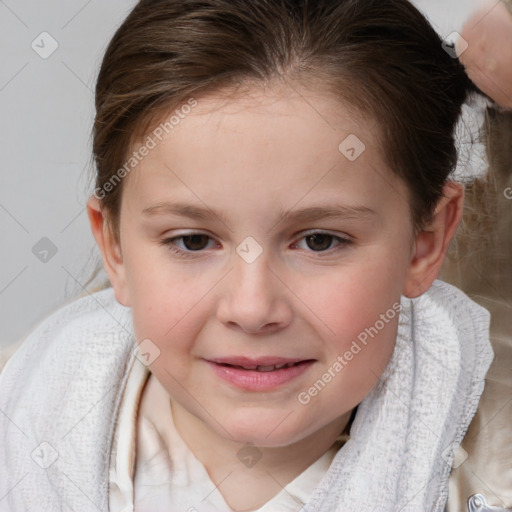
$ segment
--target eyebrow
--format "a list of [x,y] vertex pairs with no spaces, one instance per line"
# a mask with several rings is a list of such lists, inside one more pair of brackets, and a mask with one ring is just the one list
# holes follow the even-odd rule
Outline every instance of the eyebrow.
[[[281,222],[296,222],[315,221],[323,219],[355,219],[359,221],[368,221],[378,214],[375,211],[367,207],[360,205],[335,205],[313,206],[290,211],[280,210],[274,226]],[[145,216],[164,215],[174,215],[186,217],[196,220],[209,220],[213,216],[217,217],[227,226],[229,226],[229,222],[223,213],[207,207],[199,207],[184,203],[161,202],[146,208],[142,212]]]
[[344,205],[329,205],[327,206],[316,206],[304,208],[292,211],[281,211],[278,217],[281,221],[314,221],[327,218],[368,220],[372,217],[376,215],[376,212],[367,207],[356,205],[352,206]]

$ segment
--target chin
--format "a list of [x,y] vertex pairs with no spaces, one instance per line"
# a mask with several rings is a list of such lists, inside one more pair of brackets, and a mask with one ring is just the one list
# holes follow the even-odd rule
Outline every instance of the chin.
[[[230,436],[226,438],[238,444],[252,444],[262,447],[284,447],[299,441],[305,436],[298,432],[293,413],[287,412],[285,410],[271,411],[266,414],[259,410],[253,410],[252,414],[246,412],[242,415],[230,414],[230,416],[223,425]],[[218,429],[218,425],[214,426],[220,436],[226,437],[226,432]]]

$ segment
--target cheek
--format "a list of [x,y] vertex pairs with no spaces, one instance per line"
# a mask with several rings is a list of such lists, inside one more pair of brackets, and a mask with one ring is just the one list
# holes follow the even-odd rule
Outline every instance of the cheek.
[[191,283],[173,282],[168,283],[161,280],[146,279],[135,289],[137,298],[133,301],[132,312],[135,333],[138,340],[148,338],[152,339],[155,344],[163,347],[172,345],[174,350],[186,345],[190,338],[201,329],[201,311],[204,306],[201,299],[208,292],[199,286],[191,286]]
[[184,274],[172,270],[171,265],[146,258],[132,258],[128,267],[133,322],[135,334],[138,341],[149,338],[162,350],[168,351],[171,344],[174,351],[179,351],[181,346],[186,345],[187,337],[183,333],[188,332],[188,338],[191,331],[201,329],[197,317],[202,297],[207,293],[208,283],[188,277],[184,279]]
[[395,344],[399,315],[401,291],[406,272],[407,251],[393,255],[389,250],[378,255],[367,256],[366,262],[347,264],[346,270],[340,268],[339,272],[308,280],[300,290],[300,297],[307,297],[306,305],[318,318],[315,323],[320,326],[319,330],[322,334],[324,349],[322,364],[315,378],[329,380],[328,390],[321,401],[331,399],[343,410],[360,402],[370,390],[382,373],[391,358]]
[[154,241],[143,240],[135,232],[126,232],[123,245],[124,264],[126,271],[126,278],[130,295],[135,332],[138,340],[149,338],[157,341],[171,335],[181,327],[182,321],[193,310],[207,290],[214,283],[208,284],[208,278],[198,279],[189,273],[192,267],[181,270],[172,260],[165,247],[161,247]]
[[397,263],[396,258],[390,257],[367,257],[365,262],[347,264],[346,268],[340,267],[338,271],[326,273],[321,276],[313,276],[309,279],[302,279],[295,291],[309,311],[315,315],[326,340],[339,340],[337,349],[341,349],[348,339],[354,339],[367,328],[373,326],[389,310],[388,317],[394,317],[393,305],[399,304],[402,288],[406,273],[405,266]]
[[336,308],[333,308],[330,324],[336,333],[323,338],[324,354],[317,371],[302,391],[302,405],[306,402],[317,415],[327,415],[326,419],[333,420],[340,414],[350,410],[363,400],[371,390],[388,364],[395,346],[399,316],[400,300],[393,301],[384,294],[379,297],[353,294],[339,300]]

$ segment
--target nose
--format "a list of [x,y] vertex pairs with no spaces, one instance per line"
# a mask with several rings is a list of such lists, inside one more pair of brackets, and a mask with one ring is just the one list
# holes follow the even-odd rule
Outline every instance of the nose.
[[271,268],[264,252],[252,264],[245,261],[235,253],[233,257],[234,261],[234,267],[224,281],[221,297],[218,304],[217,315],[219,320],[228,327],[238,329],[244,332],[254,334],[268,334],[284,328],[292,321],[292,309],[290,301],[291,293],[276,269]]

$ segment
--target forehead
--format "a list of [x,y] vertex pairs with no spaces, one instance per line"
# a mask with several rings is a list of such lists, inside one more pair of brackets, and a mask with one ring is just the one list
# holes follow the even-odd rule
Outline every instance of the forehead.
[[[166,113],[160,124],[133,148],[137,152],[152,138],[154,146],[130,174],[124,193],[142,206],[161,198],[185,194],[190,198],[208,197],[209,201],[235,201],[238,197],[252,198],[262,207],[291,205],[301,198],[320,198],[329,196],[348,201],[351,196],[360,203],[365,199],[374,203],[382,203],[392,195],[407,201],[407,191],[402,181],[391,172],[384,160],[379,131],[375,122],[329,95],[294,87],[275,87],[271,88],[254,88],[237,95],[219,92],[194,99],[193,107]],[[160,141],[154,134],[159,128],[162,134]]]

